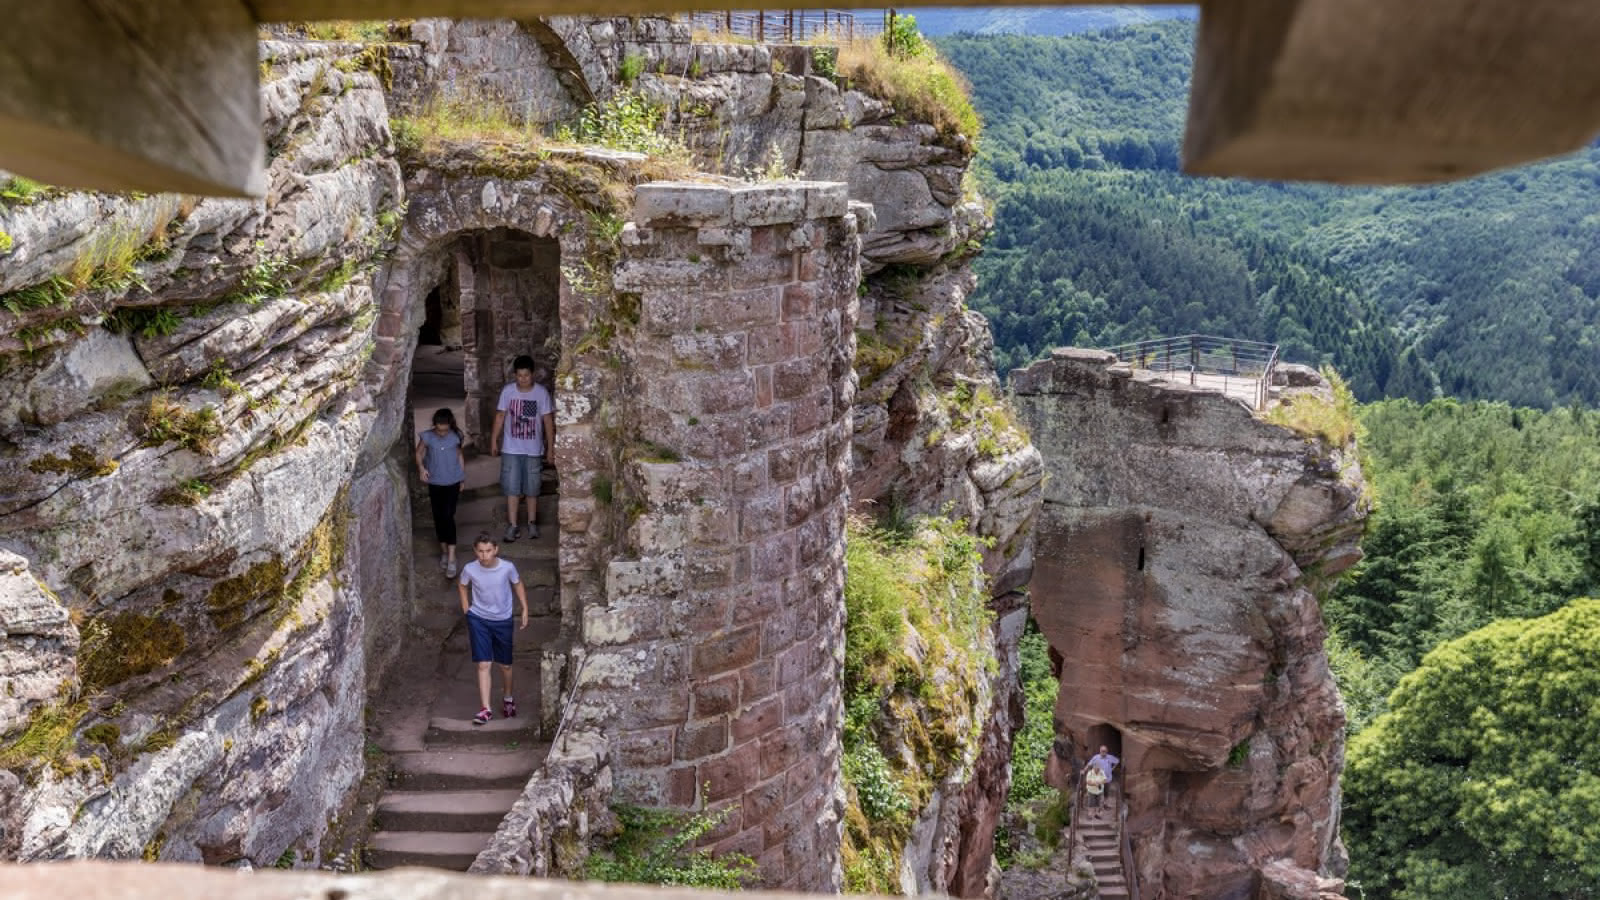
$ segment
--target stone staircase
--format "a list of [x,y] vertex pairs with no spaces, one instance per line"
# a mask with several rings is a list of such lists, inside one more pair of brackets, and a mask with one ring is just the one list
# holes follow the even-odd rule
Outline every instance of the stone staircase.
[[[470,722],[478,707],[476,676],[454,579],[445,579],[440,571],[429,511],[425,504],[414,510],[414,574],[420,610],[393,676],[374,705],[375,743],[390,757],[391,777],[375,809],[376,830],[366,837],[365,863],[375,870],[410,865],[465,871],[484,847],[549,750],[541,731],[540,660],[558,638],[556,495],[549,480],[540,502],[541,537],[501,544],[501,557],[516,564],[526,587],[532,617],[528,629],[517,632],[514,671],[518,717],[500,718],[501,681],[496,670],[491,693],[495,718],[481,727]],[[472,560],[471,543],[477,532],[487,530],[499,541],[504,529],[504,504],[490,479],[498,476],[498,460],[469,460],[463,501],[458,511],[458,564]],[[430,401],[419,400],[415,406],[431,413]]]
[[1109,791],[1100,809],[1086,809],[1077,829],[1088,861],[1093,870],[1101,900],[1122,900],[1130,895],[1122,864],[1116,824],[1118,809],[1114,793]]

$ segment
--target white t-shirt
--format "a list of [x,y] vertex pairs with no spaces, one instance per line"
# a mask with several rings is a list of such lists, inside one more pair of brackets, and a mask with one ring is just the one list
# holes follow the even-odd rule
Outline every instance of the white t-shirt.
[[543,431],[542,416],[553,411],[552,398],[544,386],[536,383],[526,392],[520,391],[514,381],[502,389],[496,409],[505,414],[501,445],[502,452],[507,454],[544,456],[545,452],[545,437]]
[[520,582],[520,577],[515,565],[508,560],[497,558],[495,568],[487,568],[474,559],[462,568],[459,579],[460,584],[469,587],[469,614],[489,621],[501,621],[512,617],[514,596],[512,585]]

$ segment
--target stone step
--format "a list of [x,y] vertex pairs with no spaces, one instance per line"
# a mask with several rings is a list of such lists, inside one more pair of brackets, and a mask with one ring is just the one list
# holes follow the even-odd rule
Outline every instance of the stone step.
[[388,791],[376,806],[379,825],[385,832],[493,832],[522,793],[517,789],[467,791]]
[[1122,871],[1120,860],[1112,861],[1097,861],[1091,860],[1091,866],[1097,877],[1114,876],[1121,877]]
[[1107,861],[1120,861],[1120,853],[1115,846],[1086,846],[1086,852],[1088,857],[1092,862]]
[[405,790],[465,790],[511,788],[520,790],[547,754],[550,744],[540,743],[508,750],[494,751],[487,749],[434,749],[393,754],[395,788]]
[[1103,900],[1120,900],[1129,896],[1128,889],[1124,886],[1117,886],[1115,887],[1101,887],[1098,892],[1099,897]]
[[474,747],[489,745],[510,749],[538,743],[540,737],[537,710],[524,710],[519,702],[518,717],[510,719],[500,718],[496,709],[496,718],[483,725],[475,725],[471,719],[437,716],[431,717],[425,739],[429,748]]
[[493,836],[492,832],[380,832],[372,834],[365,852],[367,865],[378,870],[404,866],[421,866],[465,872]]
[[1126,882],[1120,872],[1111,874],[1102,875],[1096,871],[1096,877],[1097,883],[1101,890],[1112,889],[1117,888],[1126,889]]

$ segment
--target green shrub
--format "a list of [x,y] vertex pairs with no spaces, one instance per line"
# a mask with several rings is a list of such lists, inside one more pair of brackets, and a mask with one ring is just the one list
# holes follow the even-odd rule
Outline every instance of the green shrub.
[[585,876],[593,880],[736,890],[749,886],[757,876],[756,864],[748,855],[735,853],[715,856],[706,850],[693,847],[720,824],[728,812],[685,814],[677,811],[618,806],[614,810],[623,826],[622,834],[600,854],[591,855],[586,862]]
[[1263,418],[1268,422],[1289,428],[1303,434],[1316,437],[1333,447],[1342,447],[1359,438],[1360,427],[1356,415],[1357,402],[1345,381],[1330,367],[1323,367],[1322,374],[1332,388],[1332,399],[1319,394],[1307,393],[1297,394],[1270,408]]
[[643,71],[645,60],[643,56],[635,54],[629,54],[623,59],[619,68],[619,80],[626,87],[631,86]]
[[1048,654],[1048,643],[1031,618],[1019,645],[1020,669],[1019,673],[1024,699],[1024,722],[1013,741],[1011,786],[1007,802],[1008,808],[1015,811],[1051,790],[1044,780],[1045,767],[1055,739],[1053,718],[1059,683],[1052,674]]
[[49,190],[48,186],[36,181],[18,176],[13,176],[0,183],[0,204],[17,206],[29,204],[44,197]]
[[862,741],[844,752],[842,765],[844,778],[854,788],[862,810],[871,821],[893,821],[908,815],[911,810],[911,800],[902,789],[881,750],[874,743]]
[[584,109],[576,122],[557,131],[557,138],[564,141],[598,145],[613,149],[644,153],[648,155],[682,159],[688,155],[685,146],[658,130],[666,112],[663,108],[641,95],[625,89],[600,102],[592,103]]

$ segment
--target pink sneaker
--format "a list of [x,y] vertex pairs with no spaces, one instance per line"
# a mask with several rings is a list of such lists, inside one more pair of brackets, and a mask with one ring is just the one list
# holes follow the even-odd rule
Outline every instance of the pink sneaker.
[[516,708],[515,701],[511,698],[504,698],[503,703],[502,712],[503,718],[514,718],[516,715]]
[[476,725],[483,725],[488,723],[492,718],[492,713],[489,708],[485,707],[480,709],[472,721]]

